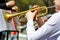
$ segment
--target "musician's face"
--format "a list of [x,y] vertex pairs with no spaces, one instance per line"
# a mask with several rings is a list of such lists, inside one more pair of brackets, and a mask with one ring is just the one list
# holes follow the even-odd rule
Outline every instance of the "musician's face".
[[60,0],[54,0],[55,6],[56,6],[56,10],[60,10]]

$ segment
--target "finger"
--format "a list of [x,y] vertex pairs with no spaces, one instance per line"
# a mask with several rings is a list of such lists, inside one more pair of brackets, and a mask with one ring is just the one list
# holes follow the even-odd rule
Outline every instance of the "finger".
[[26,14],[25,17],[26,19]]
[[38,5],[34,5],[33,8],[38,8],[40,6]]
[[25,14],[25,18],[28,18],[26,16]]
[[37,10],[36,10],[32,13],[36,14],[37,12]]

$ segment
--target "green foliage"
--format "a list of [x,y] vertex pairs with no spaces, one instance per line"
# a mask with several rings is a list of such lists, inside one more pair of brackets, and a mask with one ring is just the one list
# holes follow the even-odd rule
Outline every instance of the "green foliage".
[[30,0],[30,5],[37,5],[44,6],[45,5],[43,1],[41,0]]
[[23,0],[21,1],[20,2],[27,5],[30,3],[29,0]]
[[36,5],[44,6],[45,5],[43,1],[41,0],[15,0],[18,7],[19,7],[20,11],[24,11],[29,9],[29,5],[33,5],[31,6]]
[[[53,3],[54,5],[53,0],[15,0],[16,3],[19,8],[19,12],[22,11],[28,10],[29,9],[29,5],[33,6],[34,5],[44,6],[48,6],[48,7],[53,5]],[[54,10],[56,9],[53,8],[51,9],[49,9],[49,13],[51,13],[56,12]]]
[[[53,6],[54,5],[53,1],[55,0],[43,0],[47,7]],[[51,14],[55,12],[55,8],[50,8],[48,12],[48,14]]]

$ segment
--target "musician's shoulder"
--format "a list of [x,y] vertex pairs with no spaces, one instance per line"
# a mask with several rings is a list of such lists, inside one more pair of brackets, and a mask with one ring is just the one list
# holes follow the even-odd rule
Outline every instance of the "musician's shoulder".
[[60,13],[55,13],[51,16],[60,16]]

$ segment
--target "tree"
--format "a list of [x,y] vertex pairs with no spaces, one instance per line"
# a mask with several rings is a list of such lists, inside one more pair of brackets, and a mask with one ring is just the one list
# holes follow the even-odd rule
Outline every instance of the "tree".
[[31,6],[36,5],[45,6],[44,2],[41,0],[15,0],[17,4],[18,8],[19,6],[20,11],[24,11],[29,9],[29,5],[33,5]]

